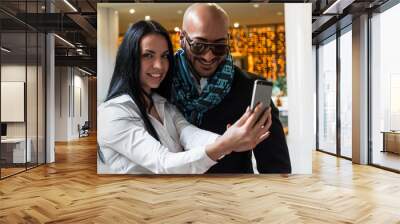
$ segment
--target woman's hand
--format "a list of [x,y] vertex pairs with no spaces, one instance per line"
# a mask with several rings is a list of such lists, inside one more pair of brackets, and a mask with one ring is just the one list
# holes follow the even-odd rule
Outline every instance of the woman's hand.
[[269,132],[268,131],[272,123],[271,112],[270,108],[266,110],[264,109],[265,107],[261,103],[256,106],[255,111],[250,111],[249,107],[239,120],[232,125],[228,125],[228,129],[220,138],[220,139],[226,147],[230,147],[234,151],[238,152],[245,151],[252,149],[258,144],[269,136]]
[[271,110],[270,108],[266,110],[262,103],[259,103],[253,111],[248,108],[241,118],[232,125],[227,125],[227,129],[223,135],[218,138],[214,144],[212,144],[207,152],[211,159],[216,160],[224,155],[230,154],[232,151],[239,152],[247,151],[252,149],[258,144],[264,140],[270,135],[268,131],[272,123]]

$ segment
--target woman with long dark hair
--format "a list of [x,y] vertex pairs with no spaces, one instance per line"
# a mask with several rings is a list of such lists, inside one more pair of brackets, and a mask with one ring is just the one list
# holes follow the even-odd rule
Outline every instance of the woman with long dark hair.
[[234,151],[238,152],[252,149],[269,135],[268,129],[271,124],[269,113],[262,110],[262,105],[257,106],[254,111],[248,109],[238,121],[227,129],[223,136],[199,129],[188,122],[173,105],[168,102],[172,77],[174,73],[173,49],[168,32],[158,23],[154,21],[139,21],[130,27],[124,37],[117,54],[115,67],[105,102],[98,107],[98,132],[99,154],[102,160],[99,164],[99,173],[132,173],[136,174],[147,173],[164,173],[168,174],[183,173],[204,173],[222,157]]

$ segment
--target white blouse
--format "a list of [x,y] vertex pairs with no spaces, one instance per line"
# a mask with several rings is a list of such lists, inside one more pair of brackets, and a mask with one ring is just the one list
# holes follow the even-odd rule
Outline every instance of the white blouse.
[[216,162],[209,158],[205,151],[205,146],[214,142],[219,135],[211,132],[200,129],[190,124],[177,109],[164,98],[156,94],[153,94],[154,105],[161,119],[163,120],[163,124],[149,114],[149,118],[159,137],[159,141],[152,137],[146,129],[138,108],[130,96],[124,95],[114,98],[103,103],[98,108],[98,128],[97,137],[99,148],[104,158],[104,162],[98,161],[98,174],[146,174],[150,173],[161,174],[194,174],[206,172]]

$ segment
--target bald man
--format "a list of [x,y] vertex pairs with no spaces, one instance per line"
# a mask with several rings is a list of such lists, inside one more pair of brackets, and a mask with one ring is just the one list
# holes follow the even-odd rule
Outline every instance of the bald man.
[[[226,12],[217,4],[207,3],[197,3],[192,5],[185,11],[180,38],[181,49],[176,53],[177,69],[177,75],[173,77],[172,94],[172,101],[190,122],[203,129],[222,134],[226,129],[227,125],[233,123],[238,120],[249,105],[251,101],[254,80],[257,76],[241,70],[233,64],[233,60],[230,54],[228,44],[229,18]],[[257,170],[261,173],[291,173],[291,165],[286,140],[279,117],[279,112],[271,100],[272,116],[272,124],[270,130],[270,137],[260,144],[253,150],[257,164]],[[221,158],[218,163],[209,169],[207,173],[253,173],[251,157],[251,151],[237,153],[232,153]]]

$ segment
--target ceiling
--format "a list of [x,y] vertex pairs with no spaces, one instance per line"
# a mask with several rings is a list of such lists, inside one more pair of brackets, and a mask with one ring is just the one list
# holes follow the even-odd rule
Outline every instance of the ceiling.
[[[36,46],[28,40],[28,49],[22,48],[25,42],[20,32],[29,29],[43,32],[56,33],[70,42],[75,44],[76,48],[71,49],[62,41],[56,38],[56,64],[66,65],[85,66],[96,71],[96,49],[97,7],[101,6],[112,8],[118,12],[120,21],[119,32],[124,33],[130,24],[143,19],[148,14],[152,20],[158,21],[171,31],[176,27],[180,27],[185,9],[193,2],[186,0],[171,0],[180,3],[164,3],[169,0],[67,0],[78,11],[76,12],[63,0],[0,0],[0,20],[3,36],[3,45],[13,50],[12,54],[6,54],[9,59],[13,55],[17,58],[23,58],[34,53]],[[317,43],[321,40],[328,37],[351,22],[352,18],[362,13],[369,12],[390,0],[384,0],[253,0],[243,3],[223,3],[224,0],[219,0],[219,5],[226,10],[231,19],[231,26],[236,22],[243,26],[266,24],[284,24],[284,7],[283,2],[312,3],[312,26],[313,42]],[[330,7],[339,1],[344,4],[338,4],[333,12],[326,13]],[[84,54],[77,54],[77,48],[82,50]],[[129,14],[131,8],[135,9],[135,13]],[[238,2],[243,0],[228,0]],[[394,2],[399,0],[391,0]]]
[[[2,57],[2,62],[9,63],[19,63],[32,62],[36,63],[37,57],[41,55],[44,48],[44,34],[33,32],[29,32],[29,30],[25,30],[21,31],[21,28],[27,28],[16,22],[15,31],[2,32],[0,36],[0,45],[11,52],[7,52],[1,51]],[[8,19],[5,15],[0,12],[0,20]]]
[[[98,6],[112,8],[118,12],[120,25],[119,26],[119,32],[123,33],[128,29],[129,25],[139,20],[143,20],[147,14],[152,18],[151,19],[159,22],[168,29],[172,31],[176,27],[181,27],[183,15],[186,9],[192,3],[156,3],[158,4],[150,3],[102,3]],[[233,23],[237,22],[242,26],[266,24],[273,24],[284,23],[284,9],[283,4],[279,3],[219,3],[220,6],[227,12],[230,17],[232,27]],[[130,15],[129,11],[130,9],[134,9],[135,13]]]

